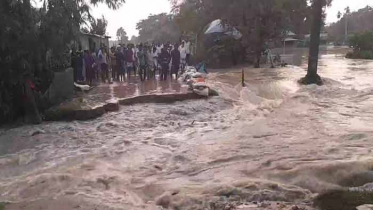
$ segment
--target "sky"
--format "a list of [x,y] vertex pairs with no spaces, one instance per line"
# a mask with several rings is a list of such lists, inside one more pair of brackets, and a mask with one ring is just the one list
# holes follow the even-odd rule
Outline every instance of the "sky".
[[373,0],[333,0],[332,5],[331,7],[327,8],[326,13],[327,11],[327,18],[326,22],[328,23],[332,23],[337,21],[338,19],[337,17],[338,11],[344,12],[344,7],[345,9],[348,5],[350,8],[351,12],[356,11],[367,6],[368,5],[373,6]]
[[97,18],[100,18],[103,14],[108,21],[107,31],[108,35],[112,37],[111,39],[116,39],[116,32],[118,28],[123,27],[126,32],[128,37],[131,38],[132,35],[138,35],[138,31],[136,29],[136,25],[139,21],[147,18],[151,14],[158,14],[163,12],[168,13],[172,10],[169,1],[170,0],[126,0],[126,3],[122,5],[121,9],[115,10],[111,10],[105,5],[101,4],[96,7],[92,7],[92,15]]

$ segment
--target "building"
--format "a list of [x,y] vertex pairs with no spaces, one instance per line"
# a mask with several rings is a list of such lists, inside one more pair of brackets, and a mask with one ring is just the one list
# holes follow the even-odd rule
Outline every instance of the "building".
[[296,47],[298,44],[299,39],[297,39],[297,35],[295,33],[291,31],[287,31],[283,40],[282,39],[283,43],[283,47],[289,48]]
[[81,49],[84,50],[96,51],[102,46],[110,47],[109,46],[109,38],[112,38],[109,36],[102,36],[94,34],[87,33],[81,32],[81,34],[79,38]]

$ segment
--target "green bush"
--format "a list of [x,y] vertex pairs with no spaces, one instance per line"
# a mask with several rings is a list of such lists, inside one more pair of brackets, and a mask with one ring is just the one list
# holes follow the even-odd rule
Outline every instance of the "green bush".
[[354,52],[350,52],[346,54],[346,58],[353,59],[368,59],[373,60],[373,51],[352,51]]
[[361,58],[364,59],[373,59],[373,51],[361,51]]
[[0,210],[5,210],[6,203],[0,202]]
[[373,31],[367,31],[367,32],[360,34],[356,34],[352,37],[350,39],[350,46],[353,47],[354,50],[363,51],[373,51]]
[[348,53],[345,58],[360,59],[373,59],[373,31],[367,31],[367,32],[359,34],[355,34],[354,36],[350,38],[350,45],[353,49],[353,52]]

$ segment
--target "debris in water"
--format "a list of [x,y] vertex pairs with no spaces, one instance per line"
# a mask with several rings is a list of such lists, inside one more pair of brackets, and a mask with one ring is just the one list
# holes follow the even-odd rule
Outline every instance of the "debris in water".
[[297,206],[293,206],[292,205],[291,210],[302,210]]
[[110,188],[110,184],[114,179],[114,177],[109,177],[111,178],[99,178],[97,179],[97,183],[101,183],[105,186],[106,190],[109,190]]
[[45,131],[40,129],[37,129],[33,131],[30,133],[30,136],[35,136],[41,134],[45,134]]
[[158,166],[159,165],[154,165],[154,169],[155,168],[161,171],[163,170],[162,167]]
[[253,138],[262,138],[274,136],[279,134],[275,133],[272,133],[274,134],[266,134],[258,135],[254,135]]
[[156,200],[156,205],[160,206],[167,209],[170,205],[171,201],[171,196],[169,192],[167,192],[163,194]]
[[170,194],[173,196],[177,195],[181,192],[179,190],[175,190]]

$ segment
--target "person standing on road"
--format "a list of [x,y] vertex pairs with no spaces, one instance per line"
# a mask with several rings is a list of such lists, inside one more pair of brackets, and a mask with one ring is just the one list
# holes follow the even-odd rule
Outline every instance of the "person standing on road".
[[160,78],[161,82],[163,80],[167,80],[167,75],[168,75],[170,59],[171,59],[170,55],[167,50],[168,49],[164,47],[163,49],[162,47],[161,53],[159,59],[160,60],[162,69]]
[[139,50],[139,46],[138,45],[134,45],[133,50],[133,54],[134,68],[134,72],[135,78],[138,70],[138,68],[139,66],[137,54]]
[[159,75],[161,75],[162,68],[161,67],[161,63],[159,59],[160,59],[160,56],[162,51],[161,51],[163,47],[159,42],[156,47],[157,51],[156,51],[158,62],[157,61],[158,66],[157,66],[159,71]]
[[115,53],[116,60],[116,64],[118,71],[118,81],[124,81],[125,79],[125,57],[123,53],[123,49],[118,47],[116,52]]
[[119,77],[119,71],[117,65],[116,57],[115,54],[115,50],[116,50],[114,46],[110,49],[109,53],[111,70],[112,72],[112,78],[113,80],[117,80]]
[[85,50],[84,60],[85,64],[86,72],[86,80],[90,86],[92,85],[94,77],[94,67],[95,61],[93,57],[88,50]]
[[181,60],[180,52],[178,48],[179,47],[177,43],[176,45],[175,43],[174,48],[171,53],[172,64],[171,69],[171,80],[173,76],[174,73],[176,77],[176,79],[178,78],[178,74],[180,67],[180,58]]
[[186,50],[185,41],[182,41],[182,43],[180,47],[179,47],[181,62],[181,71],[183,72],[185,70],[186,62],[186,58],[187,54]]
[[[126,56],[127,70],[128,78],[130,78],[131,72],[131,70],[135,71],[134,68],[135,63],[134,62],[134,58],[132,46],[131,44],[128,44],[128,47],[126,51]],[[136,74],[135,75],[136,77]]]
[[152,53],[153,49],[152,46],[147,46],[145,50],[146,52],[146,67],[148,75],[148,79],[152,78],[153,76],[154,78],[154,74],[153,57],[153,51]]
[[98,54],[99,59],[101,64],[101,72],[102,82],[105,82],[107,78],[109,81],[108,70],[108,57],[107,52],[105,47],[103,45],[100,50]]
[[191,43],[188,39],[185,44],[186,60],[186,65],[191,65]]
[[154,78],[156,75],[156,73],[158,69],[158,58],[159,54],[156,47],[154,45],[152,54],[153,56],[153,62],[154,74]]
[[141,43],[138,48],[137,56],[139,67],[139,72],[140,80],[143,81],[145,80],[147,75],[146,68],[146,60],[147,58],[145,50],[144,51],[143,46]]

